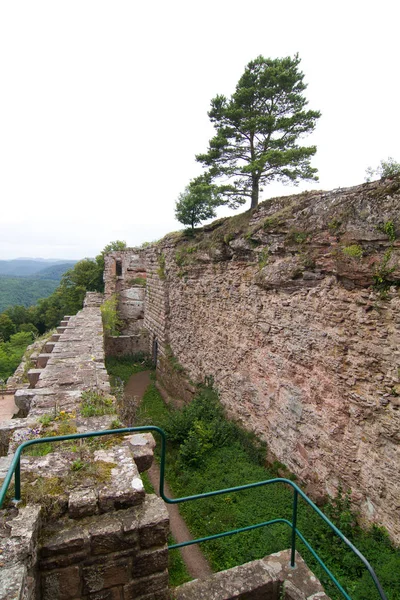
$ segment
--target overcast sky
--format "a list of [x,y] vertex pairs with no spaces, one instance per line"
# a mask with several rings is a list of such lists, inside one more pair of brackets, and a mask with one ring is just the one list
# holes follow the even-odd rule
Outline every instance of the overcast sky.
[[[22,257],[81,258],[97,254],[110,240],[123,239],[132,247],[182,227],[174,219],[174,202],[191,178],[203,172],[194,155],[206,151],[213,130],[207,115],[211,98],[220,93],[230,96],[247,63],[259,55],[275,58],[300,53],[310,107],[322,111],[315,133],[304,142],[319,147],[312,164],[319,169],[319,184],[304,183],[294,190],[317,188],[326,189],[355,185],[364,181],[365,169],[391,156],[400,162],[400,3],[396,0],[275,1],[265,0],[139,1],[112,0],[0,0],[0,259]],[[273,184],[264,190],[263,198],[292,193],[293,188]]]

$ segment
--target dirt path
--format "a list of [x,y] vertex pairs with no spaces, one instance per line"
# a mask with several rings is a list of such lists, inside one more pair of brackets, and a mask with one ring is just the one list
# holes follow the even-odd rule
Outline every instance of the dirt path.
[[[179,549],[182,557],[191,576],[195,579],[202,579],[207,577],[212,574],[212,570],[199,547],[196,544]],[[193,539],[184,521],[179,512],[178,505],[166,504],[169,515],[171,532],[177,543]],[[125,388],[125,393],[127,397],[137,396],[141,400],[146,389],[150,383],[150,373],[146,371],[132,375]],[[159,480],[160,474],[158,464],[154,463],[147,473],[156,493],[159,493]],[[164,487],[167,496],[172,497],[172,493],[166,481]]]
[[10,419],[19,411],[14,402],[14,393],[9,394],[5,393],[4,394],[0,392],[0,422]]

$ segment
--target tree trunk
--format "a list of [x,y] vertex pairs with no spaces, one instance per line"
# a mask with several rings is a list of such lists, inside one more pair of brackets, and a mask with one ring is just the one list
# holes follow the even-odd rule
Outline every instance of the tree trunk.
[[250,209],[254,209],[258,206],[259,196],[259,184],[258,179],[253,179],[252,184],[251,205]]

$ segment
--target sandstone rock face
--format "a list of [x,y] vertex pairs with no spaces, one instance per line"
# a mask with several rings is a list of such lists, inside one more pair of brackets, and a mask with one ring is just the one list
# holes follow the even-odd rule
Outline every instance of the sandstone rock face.
[[[270,453],[297,474],[313,495],[336,495],[339,485],[352,490],[352,496],[365,521],[383,524],[396,542],[400,542],[400,481],[398,476],[400,461],[400,179],[385,180],[329,192],[310,192],[266,201],[254,211],[212,223],[192,238],[172,234],[157,244],[141,250],[125,251],[123,261],[129,265],[129,253],[146,269],[147,281],[143,326],[149,331],[149,348],[153,350],[156,341],[158,366],[165,383],[177,389],[173,379],[184,374],[195,383],[211,375],[229,414],[266,440]],[[190,398],[190,386],[182,385]]]

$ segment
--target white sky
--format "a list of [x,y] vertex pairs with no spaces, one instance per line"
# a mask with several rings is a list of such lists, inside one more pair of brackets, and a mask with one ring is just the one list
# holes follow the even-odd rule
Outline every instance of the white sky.
[[[79,258],[96,255],[110,240],[123,239],[131,246],[158,238],[167,232],[182,228],[174,219],[174,202],[191,178],[203,171],[194,154],[206,151],[213,129],[207,116],[211,98],[220,93],[230,96],[247,63],[260,54],[274,58],[300,53],[310,107],[322,111],[316,132],[304,141],[319,146],[313,165],[319,168],[320,183],[305,183],[294,190],[351,186],[364,181],[365,168],[391,156],[400,162],[400,4],[397,0],[297,1],[246,0],[159,1],[145,2],[118,0],[0,0],[0,259],[28,256],[35,257]],[[293,193],[293,189],[276,184],[265,188],[264,197]],[[231,214],[225,207],[219,214]]]

